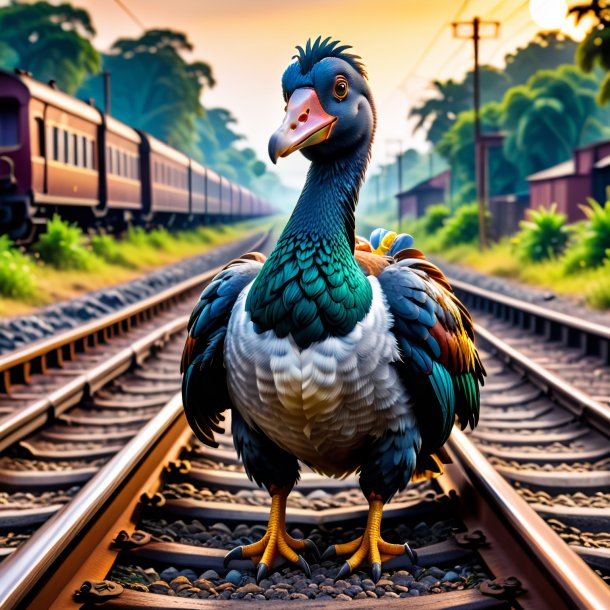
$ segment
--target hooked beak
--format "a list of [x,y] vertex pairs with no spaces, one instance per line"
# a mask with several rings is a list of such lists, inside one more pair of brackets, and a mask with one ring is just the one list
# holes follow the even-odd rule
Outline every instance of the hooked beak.
[[322,107],[314,88],[304,87],[295,90],[289,100],[285,117],[283,123],[270,139],[269,144],[269,154],[274,165],[279,157],[285,157],[295,151],[305,147],[320,143],[329,137],[337,118],[326,113]]

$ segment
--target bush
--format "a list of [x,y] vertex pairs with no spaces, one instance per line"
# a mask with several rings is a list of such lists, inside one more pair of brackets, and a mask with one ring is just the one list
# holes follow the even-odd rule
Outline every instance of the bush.
[[147,236],[148,244],[155,248],[163,250],[167,249],[168,246],[172,238],[169,232],[163,228],[155,229],[149,232]]
[[[478,241],[479,233],[479,207],[477,203],[472,203],[459,207],[453,216],[446,220],[444,225],[439,234],[441,242],[444,247],[448,247],[459,244],[473,243]],[[489,211],[486,211],[486,220],[488,224],[491,218]]]
[[82,230],[76,225],[63,220],[56,214],[47,224],[47,231],[40,236],[33,248],[44,262],[62,270],[88,270],[94,268],[97,258],[84,247]]
[[527,261],[536,262],[556,257],[564,251],[569,238],[569,232],[567,226],[567,217],[563,214],[557,213],[555,203],[548,209],[541,206],[538,210],[534,210],[530,212],[529,220],[521,221],[520,226],[520,231],[515,237],[516,250],[519,257]]
[[148,246],[147,232],[141,227],[132,227],[130,226],[127,231],[125,240],[126,242],[136,246]]
[[132,269],[138,268],[137,266],[124,255],[114,238],[108,235],[93,235],[91,238],[91,244],[93,253],[98,257],[110,264]]
[[5,235],[0,236],[0,294],[7,297],[15,298],[28,299],[36,294],[35,280],[32,271],[32,262],[18,250],[14,248],[10,239]]
[[564,268],[569,273],[584,268],[594,268],[599,266],[610,257],[610,200],[603,206],[593,199],[588,199],[589,206],[580,206],[587,218],[573,249],[566,258]]
[[426,234],[433,235],[442,228],[446,220],[450,217],[451,213],[449,207],[443,204],[438,204],[428,207],[422,220],[422,228]]

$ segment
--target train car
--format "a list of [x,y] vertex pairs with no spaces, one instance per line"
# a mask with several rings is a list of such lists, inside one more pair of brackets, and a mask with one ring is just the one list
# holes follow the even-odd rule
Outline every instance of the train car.
[[141,135],[135,130],[109,116],[105,116],[103,135],[103,174],[105,178],[104,187],[102,194],[102,205],[109,210],[138,212],[142,210],[142,202]]
[[221,176],[210,168],[206,168],[206,179],[207,211],[208,219],[212,221],[220,216],[221,212],[221,199],[222,195],[221,182]]
[[229,180],[223,176],[221,176],[221,206],[220,215],[222,220],[225,221],[231,217],[232,213],[232,191],[231,184]]
[[271,209],[251,193],[153,137],[126,125],[50,85],[39,82],[22,72],[14,74],[0,70],[0,232],[20,241],[31,240],[34,226],[43,224],[55,212],[86,227],[94,223],[100,226],[125,227],[127,222],[140,223],[160,222],[169,225],[191,222],[199,217],[207,222],[231,220],[268,213]]
[[241,198],[242,189],[239,185],[232,183],[231,186],[231,199],[232,203],[231,210],[231,217],[237,217],[241,216],[241,207],[242,203]]
[[65,215],[78,218],[100,206],[99,144],[102,116],[98,110],[50,86],[37,81],[24,74],[16,74],[0,71],[0,230],[15,239],[25,239],[35,224],[58,208]]
[[206,199],[206,173],[208,170],[202,165],[191,159],[190,162],[190,195],[191,193],[190,210],[191,214],[195,217],[204,217],[207,212]]
[[251,213],[251,207],[252,193],[247,189],[243,187],[240,187],[241,191],[241,200],[240,215],[245,218],[249,217]]
[[176,214],[190,214],[190,188],[189,184],[190,158],[144,132],[138,131],[141,141],[143,196],[143,207],[144,218],[149,219],[154,218],[169,225],[176,221]]

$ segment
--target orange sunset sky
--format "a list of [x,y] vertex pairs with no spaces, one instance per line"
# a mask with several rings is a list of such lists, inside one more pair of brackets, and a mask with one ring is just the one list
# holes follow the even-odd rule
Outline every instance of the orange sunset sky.
[[[230,109],[238,120],[238,131],[245,135],[249,143],[268,164],[267,139],[281,122],[284,108],[280,88],[280,77],[294,52],[294,46],[320,34],[332,36],[352,45],[364,61],[377,105],[379,125],[374,149],[373,164],[385,163],[400,147],[423,146],[423,137],[413,133],[407,118],[408,107],[430,94],[429,81],[436,78],[460,77],[472,66],[472,43],[453,39],[450,24],[453,20],[468,20],[477,15],[485,19],[501,21],[500,38],[481,42],[481,62],[501,66],[505,54],[528,41],[542,26],[568,28],[562,16],[566,8],[566,0],[213,0],[71,0],[91,13],[98,33],[94,42],[103,51],[118,37],[138,35],[142,30],[137,20],[147,28],[165,27],[185,31],[195,46],[192,58],[211,62],[218,85],[213,90],[205,91],[203,101],[207,107],[222,106]],[[307,164],[298,154],[279,161],[277,170],[285,181],[295,187],[302,184]],[[136,16],[132,20],[121,3]]]

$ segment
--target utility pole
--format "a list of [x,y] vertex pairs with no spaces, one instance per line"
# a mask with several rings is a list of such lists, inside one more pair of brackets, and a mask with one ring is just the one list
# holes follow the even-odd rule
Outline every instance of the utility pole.
[[[402,166],[403,144],[402,140],[398,139],[386,139],[386,148],[388,144],[398,144],[398,152],[396,155],[397,177],[397,183],[398,191],[397,195],[399,195],[402,193]],[[398,222],[398,233],[401,229],[401,222],[402,220],[400,198],[397,196],[398,202],[397,210]],[[392,160],[395,155],[391,155]],[[386,155],[387,153],[387,147],[386,149]]]
[[[467,39],[473,40],[474,52],[474,67],[473,78],[474,100],[474,128],[475,150],[475,172],[476,190],[479,209],[479,227],[480,249],[486,249],[488,244],[485,218],[486,208],[486,195],[485,154],[482,146],[481,137],[480,114],[480,84],[479,61],[479,41],[484,38],[497,38],[499,34],[500,23],[496,21],[482,21],[479,17],[475,17],[472,21],[452,23],[453,33],[454,38]],[[483,35],[482,28],[489,28],[494,31],[490,34]]]
[[111,115],[111,91],[110,78],[111,74],[108,70],[101,73],[103,77],[104,101],[104,111],[106,115]]

